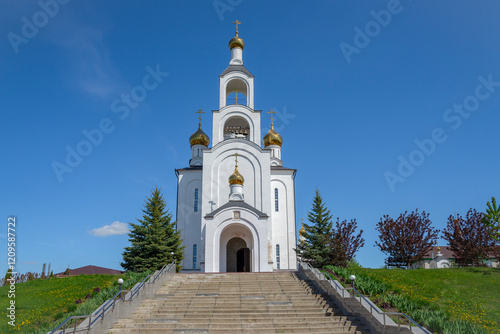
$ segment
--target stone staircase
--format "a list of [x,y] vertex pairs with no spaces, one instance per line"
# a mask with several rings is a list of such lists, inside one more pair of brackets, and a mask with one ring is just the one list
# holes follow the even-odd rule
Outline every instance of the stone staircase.
[[177,274],[157,291],[155,299],[145,300],[142,307],[129,319],[120,319],[109,332],[118,334],[133,333],[199,333],[222,334],[251,333],[259,334],[278,333],[349,333],[364,334],[371,333],[352,318],[340,315],[341,313],[328,299],[317,293],[304,281],[298,279],[295,273],[282,272],[280,273],[235,273],[213,274]]

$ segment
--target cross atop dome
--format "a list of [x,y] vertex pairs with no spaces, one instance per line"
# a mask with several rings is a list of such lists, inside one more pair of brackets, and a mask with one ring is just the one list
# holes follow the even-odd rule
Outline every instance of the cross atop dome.
[[241,22],[237,20],[232,23],[236,25],[236,36],[238,36],[238,24],[241,24]]

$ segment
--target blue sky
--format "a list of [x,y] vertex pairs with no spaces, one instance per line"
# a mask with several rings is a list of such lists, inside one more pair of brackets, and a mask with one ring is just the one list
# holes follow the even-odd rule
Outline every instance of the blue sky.
[[[227,43],[234,34],[233,20],[241,20],[240,33],[246,44],[244,55],[245,66],[255,75],[255,109],[279,111],[275,125],[284,139],[282,155],[285,166],[298,169],[296,180],[297,221],[307,216],[317,186],[334,216],[343,219],[356,218],[367,242],[356,257],[365,267],[380,267],[386,257],[375,248],[375,225],[385,213],[394,217],[417,208],[429,212],[434,226],[442,230],[450,213],[464,214],[470,207],[483,211],[489,198],[499,195],[500,52],[498,15],[500,3],[493,1],[262,1],[250,0],[190,1],[58,1],[12,1],[0,0],[0,121],[2,125],[0,206],[4,223],[0,234],[1,250],[6,254],[7,217],[16,215],[18,272],[41,271],[42,263],[51,263],[55,272],[90,264],[119,269],[123,249],[129,242],[122,225],[140,218],[144,200],[155,186],[161,187],[171,212],[176,213],[176,179],[173,169],[187,166],[190,156],[188,137],[197,129],[196,110],[218,109],[218,76],[228,65],[230,54]],[[68,151],[79,149],[87,155],[66,165]],[[128,107],[123,100],[133,92],[141,99]],[[207,112],[202,124],[211,137],[211,114]],[[145,90],[144,77],[157,71],[157,81],[149,81]],[[58,177],[53,166],[57,163],[68,166]],[[7,270],[6,255],[1,256],[0,272]],[[86,133],[93,135],[94,144],[85,147]],[[264,132],[269,122],[263,119]]]

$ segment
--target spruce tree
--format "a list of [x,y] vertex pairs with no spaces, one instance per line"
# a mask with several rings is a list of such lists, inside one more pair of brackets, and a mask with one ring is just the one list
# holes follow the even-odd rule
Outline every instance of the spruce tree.
[[498,206],[494,197],[492,197],[492,201],[487,203],[487,209],[483,216],[483,223],[487,226],[491,228],[491,230],[489,233],[491,237],[499,243],[500,243],[500,206]]
[[126,271],[140,272],[151,270],[158,270],[166,264],[171,262],[171,252],[174,252],[174,257],[177,263],[177,272],[181,268],[179,264],[183,258],[183,251],[184,247],[181,246],[182,241],[180,237],[180,232],[175,230],[175,222],[172,222],[172,216],[166,208],[166,203],[159,189],[156,186],[151,195],[145,202],[142,219],[137,219],[138,224],[130,223],[132,228],[129,234],[130,247],[126,247],[123,256],[124,262],[120,264]]
[[308,213],[308,219],[311,225],[304,225],[305,232],[301,235],[306,239],[301,241],[300,240],[296,250],[303,259],[310,262],[314,267],[321,268],[331,263],[330,256],[331,251],[329,242],[332,229],[332,217],[330,212],[323,203],[323,200],[317,188],[313,202],[312,211]]

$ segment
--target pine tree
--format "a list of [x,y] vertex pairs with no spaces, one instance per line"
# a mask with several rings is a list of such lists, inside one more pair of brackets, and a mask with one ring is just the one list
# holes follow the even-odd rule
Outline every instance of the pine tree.
[[314,196],[312,211],[308,213],[308,219],[311,225],[304,224],[305,233],[302,234],[305,240],[300,241],[296,250],[304,260],[310,261],[314,267],[321,268],[329,264],[330,264],[330,255],[331,251],[329,241],[332,228],[332,217],[330,212],[323,203],[323,200],[317,188]]
[[498,206],[494,197],[492,197],[492,201],[487,203],[487,208],[486,212],[483,217],[483,223],[487,226],[491,228],[490,235],[495,241],[500,242],[500,206]]
[[177,263],[177,272],[182,267],[178,264],[183,260],[183,251],[184,247],[181,246],[182,241],[180,237],[180,232],[175,230],[175,222],[172,222],[172,216],[166,208],[166,203],[159,189],[156,186],[151,195],[145,202],[142,219],[138,219],[138,224],[130,223],[132,228],[129,234],[130,247],[126,247],[123,256],[124,262],[120,265],[126,270],[136,272],[142,272],[148,270],[158,270],[166,264],[171,262],[171,252],[174,252],[174,257]]

